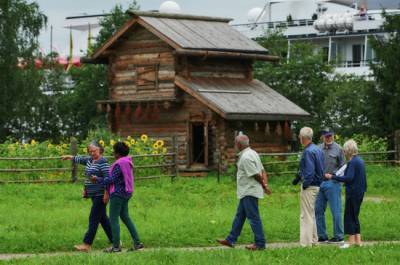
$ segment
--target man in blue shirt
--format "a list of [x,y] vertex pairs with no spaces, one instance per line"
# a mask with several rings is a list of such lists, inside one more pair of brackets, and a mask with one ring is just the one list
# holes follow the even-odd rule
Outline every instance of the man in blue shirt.
[[[321,184],[319,193],[317,197],[316,206],[316,215],[318,238],[318,242],[323,243],[342,243],[344,237],[341,211],[342,205],[341,184],[335,180],[324,180]],[[335,174],[345,162],[344,154],[342,149],[334,140],[334,134],[332,130],[327,128],[322,131],[323,143],[319,146],[324,153],[325,165],[325,173]],[[333,232],[334,236],[329,241],[326,231],[325,212],[328,203],[331,210],[333,222]]]
[[315,214],[315,205],[316,199],[324,173],[324,156],[322,150],[312,142],[313,130],[308,127],[303,127],[300,131],[299,138],[304,150],[300,162],[300,170],[299,174],[303,181],[300,194],[300,245],[304,247],[311,246],[318,242]]

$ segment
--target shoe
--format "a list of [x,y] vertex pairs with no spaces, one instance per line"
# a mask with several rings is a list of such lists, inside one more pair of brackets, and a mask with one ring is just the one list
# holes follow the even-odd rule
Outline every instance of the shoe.
[[143,243],[136,243],[138,244],[134,244],[134,246],[132,248],[128,249],[128,252],[140,250],[145,248],[144,247]]
[[74,247],[76,251],[87,252],[89,252],[91,249],[91,245],[87,244],[82,244],[80,245],[75,245]]
[[265,246],[263,247],[259,247],[256,245],[254,244],[249,245],[245,246],[246,249],[251,251],[264,250],[265,250]]
[[318,243],[327,243],[330,241],[326,238],[318,238]]
[[227,246],[233,248],[234,246],[232,243],[225,239],[217,239],[217,242],[221,244],[222,245]]
[[103,252],[108,253],[113,253],[120,252],[122,251],[121,247],[111,247],[104,249]]
[[340,245],[339,248],[342,249],[346,249],[350,247],[350,244],[345,243],[345,244]]
[[338,239],[334,237],[332,238],[327,242],[330,244],[340,244],[344,243],[344,239]]

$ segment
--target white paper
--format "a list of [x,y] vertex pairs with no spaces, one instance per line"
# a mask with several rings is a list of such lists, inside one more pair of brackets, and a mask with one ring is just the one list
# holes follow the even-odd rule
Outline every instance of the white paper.
[[335,175],[338,176],[344,176],[345,169],[347,168],[347,164],[344,164],[340,169],[336,171]]

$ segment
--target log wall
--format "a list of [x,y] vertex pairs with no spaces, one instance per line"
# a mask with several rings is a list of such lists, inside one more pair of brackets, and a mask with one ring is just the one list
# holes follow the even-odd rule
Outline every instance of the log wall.
[[173,53],[173,49],[164,42],[141,26],[137,25],[127,33],[124,40],[117,44],[109,58],[110,58],[109,68],[110,98],[117,100],[167,98],[174,98],[176,93],[174,84],[175,72],[175,59]]

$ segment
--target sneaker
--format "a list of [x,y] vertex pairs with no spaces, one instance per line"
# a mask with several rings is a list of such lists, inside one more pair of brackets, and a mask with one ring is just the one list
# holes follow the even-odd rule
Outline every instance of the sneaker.
[[131,248],[127,250],[130,252],[131,251],[135,251],[143,249],[144,247],[143,243],[136,243],[138,244],[133,244],[135,245]]
[[113,253],[120,252],[122,251],[121,247],[111,247],[104,249],[103,252],[108,253]]
[[326,238],[318,238],[318,243],[327,243],[330,241]]
[[332,238],[327,242],[330,244],[340,244],[344,243],[344,239],[338,239],[334,237]]

